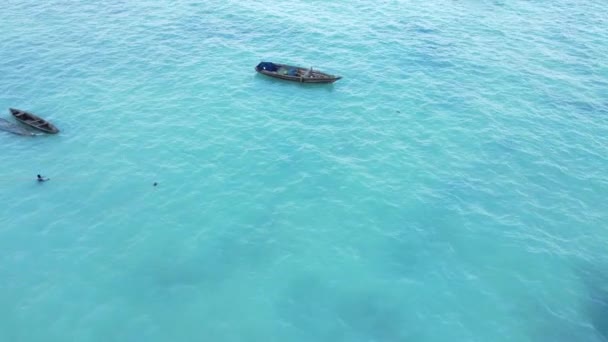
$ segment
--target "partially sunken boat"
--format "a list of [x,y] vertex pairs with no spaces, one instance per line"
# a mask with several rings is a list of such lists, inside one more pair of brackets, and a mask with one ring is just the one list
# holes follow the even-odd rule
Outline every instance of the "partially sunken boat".
[[261,62],[254,68],[257,72],[268,76],[280,79],[303,83],[332,83],[342,78],[341,77],[329,74],[310,68],[309,69],[300,67],[274,63],[270,62]]
[[37,129],[46,133],[54,134],[59,133],[59,129],[51,123],[46,120],[39,117],[33,114],[22,110],[10,108],[11,114],[20,122],[33,128]]

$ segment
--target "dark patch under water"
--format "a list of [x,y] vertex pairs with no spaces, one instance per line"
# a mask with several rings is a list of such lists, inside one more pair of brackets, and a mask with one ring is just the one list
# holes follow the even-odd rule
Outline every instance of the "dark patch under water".
[[33,133],[17,124],[11,122],[5,119],[0,118],[0,130],[1,130],[15,134],[19,135],[30,136],[34,135]]
[[584,268],[579,275],[587,289],[588,293],[587,297],[588,299],[584,305],[586,312],[589,317],[591,323],[603,340],[608,341],[608,266],[604,264],[605,265]]

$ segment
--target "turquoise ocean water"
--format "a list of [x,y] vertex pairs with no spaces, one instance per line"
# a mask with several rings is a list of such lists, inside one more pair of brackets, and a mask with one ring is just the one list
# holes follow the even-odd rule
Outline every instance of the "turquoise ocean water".
[[[424,1],[167,1],[5,0],[0,6],[0,109],[8,119],[8,106],[29,110],[53,121],[62,131],[58,136],[21,137],[0,131],[0,341],[218,341],[607,341],[608,333],[608,5],[604,0]],[[309,86],[275,80],[256,74],[252,68],[262,60],[310,66],[345,77],[333,85]],[[52,180],[39,185],[33,179],[39,172]]]

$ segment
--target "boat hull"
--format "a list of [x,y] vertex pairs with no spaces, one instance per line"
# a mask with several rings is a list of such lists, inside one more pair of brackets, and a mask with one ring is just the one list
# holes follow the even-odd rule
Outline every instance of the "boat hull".
[[31,113],[21,110],[10,108],[9,110],[16,120],[17,120],[23,124],[41,131],[46,133],[53,134],[59,133],[59,129],[51,123]]
[[[254,68],[259,73],[271,77],[284,80],[301,83],[332,83],[342,78],[341,77],[328,74],[318,71],[314,71],[299,67],[287,65],[272,63],[273,65],[277,67],[277,70],[266,70],[259,66],[267,62],[263,62]],[[286,73],[289,71],[292,75]],[[280,71],[286,72],[284,74]]]

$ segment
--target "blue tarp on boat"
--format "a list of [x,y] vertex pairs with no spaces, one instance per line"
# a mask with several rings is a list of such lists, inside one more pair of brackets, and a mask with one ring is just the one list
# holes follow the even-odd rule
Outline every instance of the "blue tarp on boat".
[[262,62],[258,64],[258,67],[259,69],[268,71],[275,72],[278,70],[278,66],[275,64],[271,62]]

